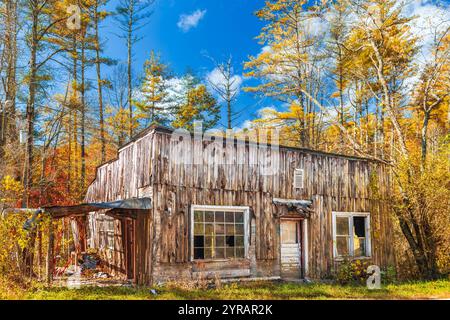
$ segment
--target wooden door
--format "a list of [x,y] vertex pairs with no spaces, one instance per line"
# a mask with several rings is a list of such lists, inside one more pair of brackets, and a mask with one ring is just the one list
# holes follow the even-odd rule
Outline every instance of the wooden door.
[[126,271],[128,279],[134,280],[135,276],[135,268],[134,264],[135,258],[135,220],[131,219],[125,219],[125,245]]
[[300,278],[301,274],[301,237],[300,220],[282,220],[280,225],[281,233],[281,273],[282,277],[289,278]]

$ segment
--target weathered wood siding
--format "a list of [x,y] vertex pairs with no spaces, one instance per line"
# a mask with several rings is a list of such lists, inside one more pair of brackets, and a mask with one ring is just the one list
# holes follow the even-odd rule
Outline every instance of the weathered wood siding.
[[[117,159],[109,162],[97,168],[96,178],[89,187],[85,198],[85,202],[105,202],[137,197],[151,196],[151,169],[152,143],[153,135],[147,134],[119,150]],[[152,212],[138,214],[136,219],[135,242],[135,275],[137,283],[150,283],[151,279],[153,254],[152,240],[153,234],[153,223]],[[117,275],[125,277],[125,245],[123,241],[124,223],[116,218],[115,227],[114,250],[99,247],[99,234],[93,231],[93,246],[100,249],[100,252],[111,272]],[[90,225],[96,228],[96,221],[99,213],[92,213],[90,217]]]
[[[151,258],[138,258],[147,260],[140,267],[145,274],[140,276],[148,280],[152,273],[157,278],[162,273],[191,274],[198,264],[190,262],[190,205],[250,206],[253,217],[255,233],[253,267],[259,275],[279,272],[280,245],[278,213],[285,209],[272,203],[273,198],[296,199],[312,199],[314,211],[308,221],[308,268],[310,277],[322,277],[332,274],[336,266],[333,256],[332,221],[332,211],[371,212],[372,260],[378,265],[385,266],[393,263],[393,254],[391,245],[392,231],[389,214],[388,200],[390,184],[388,168],[380,163],[362,159],[282,147],[278,150],[259,148],[252,144],[240,143],[229,145],[224,151],[217,142],[185,139],[182,143],[174,141],[168,131],[147,131],[143,137],[120,150],[118,160],[99,167],[96,179],[90,187],[85,200],[92,201],[107,201],[141,196],[140,192],[147,187],[152,191],[153,211],[149,216],[145,229],[138,230],[141,248],[137,256],[151,254]],[[294,169],[304,168],[304,189],[293,189]],[[263,175],[263,166],[273,163],[274,159],[278,162],[278,169],[271,175]],[[181,165],[174,161],[175,157],[184,159],[190,165]],[[193,158],[204,152],[199,163]],[[176,153],[181,143],[183,152]]]
[[[335,266],[333,255],[332,222],[332,211],[363,212],[371,212],[372,252],[373,262],[384,267],[392,262],[393,256],[392,247],[389,243],[392,235],[387,199],[389,195],[389,173],[383,164],[367,160],[288,148],[282,148],[278,150],[258,148],[251,144],[238,144],[234,146],[235,156],[230,160],[230,148],[222,149],[219,143],[191,139],[191,153],[186,150],[186,140],[179,142],[174,141],[169,134],[160,133],[155,135],[153,142],[155,155],[154,159],[152,183],[155,191],[155,217],[161,217],[161,233],[165,237],[160,239],[160,262],[188,262],[189,253],[188,231],[189,227],[189,208],[191,204],[214,205],[250,206],[256,218],[256,258],[260,260],[279,259],[279,222],[274,216],[281,208],[272,204],[272,198],[299,199],[313,199],[314,212],[309,220],[309,259],[309,276],[320,277],[331,274]],[[183,166],[171,161],[170,157],[176,155],[176,148],[178,143],[185,143],[182,155],[186,163],[196,163],[194,158],[204,149],[210,150],[203,157],[201,163]],[[293,189],[294,169],[304,168],[304,189]],[[279,159],[279,169],[272,175],[262,175],[262,168],[274,159]],[[164,214],[165,206],[171,205],[173,214],[170,218]],[[235,161],[231,166],[229,161]]]

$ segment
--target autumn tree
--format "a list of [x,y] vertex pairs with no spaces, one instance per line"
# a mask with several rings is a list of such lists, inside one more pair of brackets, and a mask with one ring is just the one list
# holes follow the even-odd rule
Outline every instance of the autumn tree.
[[102,55],[102,46],[99,29],[101,22],[111,14],[111,13],[102,8],[108,4],[109,0],[94,0],[91,10],[91,15],[94,31],[94,39],[95,61],[97,84],[97,92],[99,116],[100,137],[101,145],[101,163],[105,162],[106,158],[106,143],[104,119],[104,110],[103,87],[107,85],[107,81],[103,78],[101,68],[102,64],[111,65],[112,61]]
[[107,91],[108,104],[105,110],[105,122],[108,135],[113,137],[113,141],[108,141],[115,143],[117,148],[118,147],[126,142],[129,132],[130,125],[135,131],[139,126],[139,122],[144,116],[141,112],[137,113],[131,118],[129,115],[129,108],[127,108],[127,79],[122,76],[126,73],[127,67],[123,64],[119,64],[114,67],[112,74],[108,77],[108,81],[110,84]]
[[[295,50],[302,47],[306,34],[304,26],[305,16],[304,3],[296,1],[267,1],[265,8],[256,14],[267,22],[260,37],[264,46],[262,53],[248,62],[249,75],[261,79],[260,85],[248,89],[272,97],[283,97],[282,101],[289,103],[289,111],[268,110],[255,124],[277,126],[282,130],[284,143],[292,144],[292,129],[299,128],[302,132],[300,145],[303,144],[307,115],[306,102],[311,101],[320,111],[318,118],[323,118],[325,122],[320,129],[318,147],[327,150],[331,148],[384,162],[391,166],[393,181],[392,206],[399,228],[409,248],[420,275],[427,278],[433,278],[445,271],[445,253],[450,236],[449,228],[443,227],[448,219],[448,210],[436,203],[436,192],[442,198],[448,198],[446,190],[449,182],[448,171],[448,92],[448,21],[438,22],[439,30],[431,31],[433,44],[429,60],[419,70],[415,60],[418,49],[417,37],[410,32],[414,17],[407,16],[404,3],[397,1],[363,0],[342,0],[313,7],[313,16],[319,16],[327,25],[325,35],[325,48],[320,42],[306,43],[308,50]],[[317,73],[323,71],[325,61],[325,90],[316,96],[308,84],[313,78],[304,72],[308,66],[314,66]],[[433,153],[428,150],[428,129],[431,120],[433,127],[439,129],[433,138]],[[336,116],[331,112],[336,100],[338,106]],[[310,51],[327,53],[325,58]],[[311,62],[320,61],[318,66]]]
[[440,23],[436,26],[429,26],[433,40],[431,54],[431,58],[425,64],[421,71],[418,83],[415,90],[412,102],[413,109],[421,114],[422,121],[420,133],[421,139],[421,154],[422,162],[425,163],[428,152],[428,130],[431,117],[436,116],[436,119],[444,129],[447,118],[446,114],[450,100],[450,26],[442,28]]
[[213,128],[218,122],[220,118],[220,107],[211,92],[209,92],[205,84],[200,83],[199,79],[188,72],[182,79],[181,90],[175,93],[174,98],[173,113],[175,118],[172,123],[172,126],[176,128],[184,128],[189,130],[193,130],[194,121],[202,121],[202,125],[205,130]]
[[160,56],[151,51],[149,59],[145,61],[144,66],[144,78],[143,78],[140,92],[142,96],[140,100],[135,102],[138,108],[145,113],[148,120],[151,124],[163,124],[168,121],[168,110],[167,106],[168,90],[168,83],[169,75],[168,66],[161,62]]
[[246,91],[263,94],[264,96],[277,98],[285,103],[299,105],[302,110],[297,120],[301,129],[300,136],[300,146],[308,146],[312,144],[314,128],[316,121],[315,105],[305,97],[305,92],[317,98],[320,93],[321,84],[319,68],[318,64],[320,60],[311,49],[315,43],[318,43],[319,36],[311,32],[310,27],[311,19],[317,15],[314,8],[310,9],[305,8],[308,1],[278,0],[276,1],[267,1],[265,7],[256,13],[259,18],[267,23],[258,37],[263,48],[262,52],[257,56],[252,56],[244,66],[249,70],[246,75],[250,77],[255,77],[262,80],[260,85],[246,88]]
[[0,49],[2,58],[0,61],[0,73],[1,77],[0,88],[4,95],[4,101],[1,101],[0,114],[0,160],[4,160],[4,149],[5,145],[11,142],[17,142],[17,137],[18,133],[15,126],[16,114],[16,96],[18,88],[17,81],[17,68],[18,52],[17,39],[19,27],[19,21],[18,2],[15,0],[1,2],[0,9],[0,20],[2,24],[1,32],[3,36],[0,42]]

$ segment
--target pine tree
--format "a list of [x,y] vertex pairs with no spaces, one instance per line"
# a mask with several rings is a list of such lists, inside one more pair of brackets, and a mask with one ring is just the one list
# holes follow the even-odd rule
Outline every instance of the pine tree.
[[165,124],[168,120],[168,112],[167,103],[168,93],[167,89],[168,84],[167,82],[169,77],[167,65],[163,64],[161,61],[160,56],[156,55],[154,51],[152,51],[149,59],[144,62],[144,76],[141,87],[141,92],[143,97],[140,101],[136,101],[136,104],[139,109],[146,114],[149,124]]

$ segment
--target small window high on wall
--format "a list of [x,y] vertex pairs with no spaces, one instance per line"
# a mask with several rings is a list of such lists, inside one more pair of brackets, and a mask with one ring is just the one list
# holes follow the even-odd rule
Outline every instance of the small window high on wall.
[[248,207],[242,207],[203,206],[193,206],[191,212],[192,216],[191,241],[192,254],[191,255],[193,260],[208,260],[239,259],[246,258],[248,250]]
[[300,189],[304,188],[304,170],[302,169],[295,169],[294,172],[294,177],[293,179],[294,183],[294,188],[296,189]]
[[336,258],[355,257],[353,258],[370,257],[371,255],[370,226],[370,213],[357,213],[337,212],[333,212],[333,243],[334,257]]

